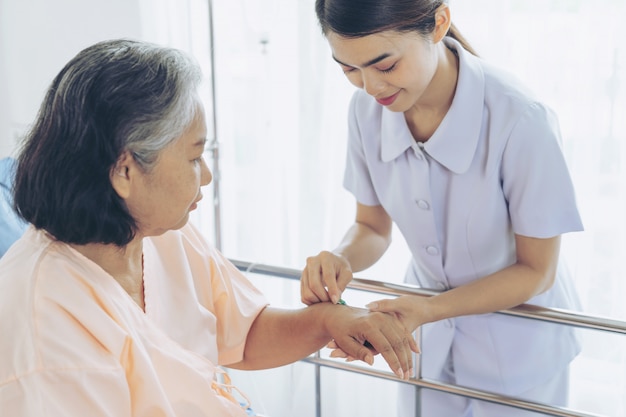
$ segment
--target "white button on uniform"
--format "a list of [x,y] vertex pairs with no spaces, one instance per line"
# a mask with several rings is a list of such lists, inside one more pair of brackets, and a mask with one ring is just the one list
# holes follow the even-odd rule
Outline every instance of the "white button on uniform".
[[424,210],[428,210],[430,207],[429,203],[427,201],[423,200],[418,200],[417,203],[418,207]]
[[437,247],[433,246],[428,246],[426,249],[427,253],[431,255],[438,255],[439,253],[439,251]]

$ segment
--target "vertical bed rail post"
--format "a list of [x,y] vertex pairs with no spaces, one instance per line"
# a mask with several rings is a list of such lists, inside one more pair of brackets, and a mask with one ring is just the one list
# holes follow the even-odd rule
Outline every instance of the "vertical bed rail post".
[[209,148],[212,155],[213,165],[212,169],[213,179],[212,183],[213,187],[214,232],[214,245],[219,251],[223,250],[222,245],[221,209],[220,190],[220,183],[221,177],[219,159],[219,142],[217,132],[216,97],[215,78],[214,28],[213,4],[212,0],[208,0],[209,45],[210,64],[211,74],[210,78],[211,84],[212,123],[212,139]]
[[[416,341],[420,350],[420,354],[414,354],[414,362],[416,366],[414,374],[410,377],[414,377],[421,381],[422,377],[422,356],[421,352],[422,346],[421,342],[422,338],[422,327],[420,326],[415,332]],[[416,400],[415,417],[422,417],[421,409],[422,396],[423,388],[419,385],[415,387],[415,396]]]
[[[315,397],[316,417],[321,417],[322,413],[321,408],[321,365],[315,363]],[[320,357],[320,351],[315,352],[315,356],[318,360]]]

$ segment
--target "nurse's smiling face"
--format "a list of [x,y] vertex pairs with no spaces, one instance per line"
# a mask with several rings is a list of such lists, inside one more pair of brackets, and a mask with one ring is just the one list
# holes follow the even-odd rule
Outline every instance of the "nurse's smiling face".
[[357,87],[362,89],[391,111],[404,112],[428,99],[428,90],[437,70],[439,53],[437,45],[416,33],[403,33],[388,31],[362,37],[349,38],[330,32],[327,37],[334,58],[339,64],[350,82]]

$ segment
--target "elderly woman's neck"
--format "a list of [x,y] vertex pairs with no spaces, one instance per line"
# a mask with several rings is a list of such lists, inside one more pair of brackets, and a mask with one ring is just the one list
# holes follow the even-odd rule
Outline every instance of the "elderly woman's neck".
[[96,244],[78,245],[72,245],[73,248],[98,265],[116,280],[141,308],[144,309],[143,278],[143,244],[142,239],[137,238],[123,248],[113,245]]

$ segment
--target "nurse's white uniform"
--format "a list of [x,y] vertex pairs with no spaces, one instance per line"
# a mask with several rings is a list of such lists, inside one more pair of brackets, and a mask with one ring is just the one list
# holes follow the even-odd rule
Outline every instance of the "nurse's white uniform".
[[[516,261],[514,233],[542,239],[584,229],[576,205],[574,190],[561,149],[558,122],[553,112],[534,98],[516,79],[467,52],[453,39],[445,38],[446,45],[456,51],[460,62],[457,88],[452,106],[428,142],[416,144],[402,114],[389,111],[360,89],[354,94],[349,111],[349,140],[344,185],[363,205],[382,205],[402,232],[413,256],[406,280],[422,287],[444,290],[462,285],[507,267]],[[577,335],[571,327],[512,317],[495,313],[455,318],[423,326],[422,376],[438,379],[448,372],[457,384],[512,395],[520,395],[550,382],[554,377],[567,370],[569,363],[580,351]],[[530,304],[569,309],[580,308],[572,283],[560,264],[555,284],[550,290],[530,300]],[[565,394],[546,399],[558,403]],[[416,415],[405,406],[406,415]],[[415,392],[411,386],[403,385],[411,393]]]

